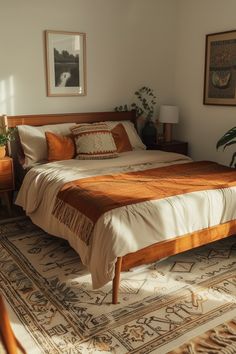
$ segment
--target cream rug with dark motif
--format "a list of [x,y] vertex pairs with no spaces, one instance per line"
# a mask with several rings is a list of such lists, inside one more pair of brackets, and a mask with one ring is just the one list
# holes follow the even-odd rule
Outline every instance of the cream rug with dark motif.
[[61,353],[87,353],[91,354],[98,353],[154,353],[163,354],[168,352],[175,353],[236,353],[236,328],[235,324],[236,312],[236,236],[232,237],[170,258],[155,264],[122,274],[121,288],[118,305],[111,305],[111,283],[96,292],[91,289],[90,275],[82,265],[78,256],[68,245],[66,241],[50,236],[32,224],[27,218],[0,225],[0,287],[8,306],[14,331],[29,354],[44,353],[52,354]]

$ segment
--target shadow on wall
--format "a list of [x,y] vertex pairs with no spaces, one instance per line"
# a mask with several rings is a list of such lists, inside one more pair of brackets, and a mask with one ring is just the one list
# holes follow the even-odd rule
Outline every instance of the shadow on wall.
[[14,78],[12,74],[9,78],[5,79],[0,81],[0,114],[4,114],[13,115],[15,114],[15,109],[14,104],[15,104],[14,100],[15,96],[14,87]]

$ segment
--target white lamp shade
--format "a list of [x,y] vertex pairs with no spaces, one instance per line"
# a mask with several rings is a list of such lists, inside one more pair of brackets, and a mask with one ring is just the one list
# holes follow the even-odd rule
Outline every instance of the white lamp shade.
[[159,122],[164,123],[178,123],[179,119],[179,110],[177,106],[171,105],[161,105],[160,109]]

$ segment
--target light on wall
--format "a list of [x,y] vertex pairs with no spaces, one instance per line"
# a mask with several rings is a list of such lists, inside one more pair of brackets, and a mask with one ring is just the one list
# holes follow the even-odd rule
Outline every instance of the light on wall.
[[170,142],[172,139],[172,124],[175,124],[179,122],[179,110],[177,106],[169,105],[161,105],[160,109],[159,122],[164,123],[164,138],[166,142]]

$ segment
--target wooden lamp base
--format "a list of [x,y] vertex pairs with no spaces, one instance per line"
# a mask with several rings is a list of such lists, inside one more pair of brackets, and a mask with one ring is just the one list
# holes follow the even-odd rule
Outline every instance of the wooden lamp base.
[[171,142],[172,140],[172,124],[170,123],[165,123],[164,126],[164,138],[165,142]]

